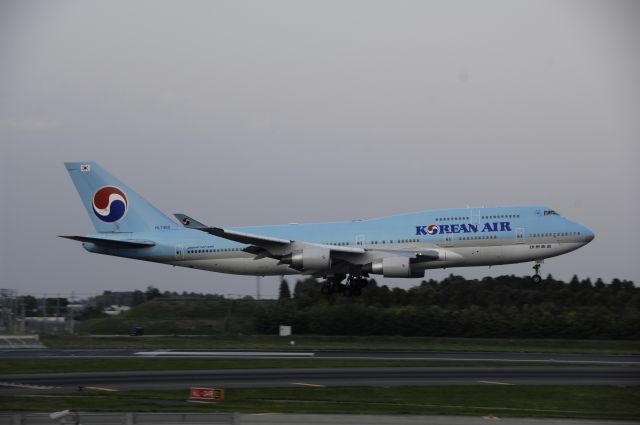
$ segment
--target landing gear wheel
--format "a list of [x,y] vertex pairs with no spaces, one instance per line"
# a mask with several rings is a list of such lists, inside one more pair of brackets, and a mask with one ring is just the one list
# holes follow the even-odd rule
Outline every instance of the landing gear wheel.
[[346,282],[344,286],[344,295],[348,297],[355,296],[360,296],[362,293],[362,288],[368,283],[366,279],[360,276],[349,275]]
[[344,291],[345,285],[340,282],[347,276],[345,275],[335,275],[329,277],[323,284],[321,288],[321,293],[324,295],[331,295],[335,293],[340,293]]
[[532,281],[537,284],[541,282],[542,280],[541,276],[540,275],[541,262],[536,262],[536,264],[532,267],[535,271],[535,273],[532,277]]
[[346,285],[344,288],[344,292],[343,293],[345,297],[351,297],[355,295],[354,292],[355,288],[354,287],[350,285]]
[[322,285],[321,289],[321,293],[324,295],[331,295],[334,291],[333,287],[330,283],[326,283]]
[[366,279],[362,278],[354,278],[351,282],[351,284],[355,287],[359,288],[363,288],[367,286],[368,282]]

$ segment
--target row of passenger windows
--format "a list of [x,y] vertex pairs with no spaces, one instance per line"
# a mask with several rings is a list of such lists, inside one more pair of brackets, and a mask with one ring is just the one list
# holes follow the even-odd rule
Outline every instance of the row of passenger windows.
[[[185,251],[188,254],[212,253],[219,252],[233,252],[242,251],[242,248],[234,248],[214,249],[208,248],[206,249],[193,249]],[[352,244],[347,242],[330,242],[326,245],[339,246],[347,246]],[[396,241],[399,243],[410,243],[419,242],[419,239],[404,239]],[[395,242],[392,240],[387,241],[383,240],[381,241],[371,241],[370,244],[384,244],[388,243],[391,244]],[[180,254],[177,251],[176,254]]]
[[560,232],[558,233],[536,233],[531,235],[531,237],[548,237],[567,236],[576,236],[581,235],[581,232]]
[[474,236],[460,237],[460,240],[476,240],[493,239],[497,239],[497,236],[495,235],[483,235],[481,236]]
[[507,215],[496,215],[482,216],[482,219],[500,219],[511,218],[509,219],[516,218],[520,218],[520,215],[518,214],[509,214]]
[[[203,249],[187,250],[187,254],[209,253],[220,252],[233,252],[242,251],[242,248],[234,248],[214,249],[208,248],[210,249]],[[576,236],[581,235],[581,232],[561,232],[559,233],[539,233],[531,234],[531,237],[546,237],[569,236]],[[482,235],[480,236],[463,236],[458,239],[460,240],[478,240],[497,239],[497,235]],[[348,242],[329,242],[328,245],[337,246],[345,246],[352,245]],[[419,239],[402,239],[397,241],[399,243],[415,243],[419,242]],[[386,241],[385,239],[381,241],[371,241],[370,244],[374,245],[379,244],[394,243],[393,240]],[[487,219],[496,218],[511,218],[516,216],[507,215],[505,216],[486,216]],[[445,218],[437,219],[438,220],[446,220]],[[458,219],[457,217],[451,219]],[[459,219],[465,219],[464,217]]]
[[441,218],[436,218],[435,220],[436,222],[443,221],[469,221],[469,217],[443,217]]
[[187,254],[210,253],[219,252],[229,252],[242,251],[242,249],[240,248],[225,248],[223,249],[200,249],[186,250]]
[[[371,241],[367,243],[371,245],[380,244],[384,244],[388,243],[391,244],[395,242],[392,240],[385,240],[379,241],[375,240],[377,241]],[[408,243],[419,242],[419,239],[404,239],[400,240],[397,240],[397,243]],[[334,243],[330,242],[326,245],[339,246],[351,245],[351,243],[346,242]],[[362,245],[363,243],[358,241],[358,245]]]
[[[505,215],[488,215],[480,217],[484,220],[489,219],[507,219],[520,218],[520,214],[509,214]],[[471,219],[468,217],[463,217],[440,217],[435,219],[436,222],[455,221],[468,221]]]

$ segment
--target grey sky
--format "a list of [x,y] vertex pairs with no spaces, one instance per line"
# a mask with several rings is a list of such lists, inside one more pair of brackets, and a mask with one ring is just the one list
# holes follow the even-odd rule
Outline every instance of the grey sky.
[[[155,285],[163,290],[189,290],[237,294],[254,293],[255,278],[215,274],[88,254],[78,244],[55,237],[60,234],[83,234],[93,230],[61,162],[94,159],[167,213],[184,211],[208,223],[225,226],[365,218],[421,209],[529,203],[545,204],[596,231],[596,240],[581,250],[546,262],[543,271],[558,277],[624,278],[639,281],[637,219],[640,215],[640,82],[640,2],[632,1],[355,1],[109,1],[19,1],[0,2],[0,195],[1,257],[0,286],[35,293],[96,293],[104,289],[123,290]],[[506,273],[529,274],[530,264],[491,268],[456,269],[426,274],[438,278],[451,272],[472,278]],[[275,279],[267,279],[263,291],[275,295]],[[420,280],[386,281],[408,288]]]

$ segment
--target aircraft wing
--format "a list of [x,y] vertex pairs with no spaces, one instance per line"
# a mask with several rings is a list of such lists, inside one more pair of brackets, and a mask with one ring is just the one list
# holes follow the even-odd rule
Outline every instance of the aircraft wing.
[[[235,231],[217,227],[209,227],[190,217],[183,214],[173,214],[185,227],[206,232],[215,236],[241,243],[255,246],[270,251],[280,251],[287,248],[294,243],[310,246],[327,248],[334,252],[338,252],[356,254],[362,254],[366,251],[362,248],[319,244],[280,238]],[[261,251],[251,247],[244,250],[258,255]]]
[[259,235],[248,233],[234,231],[216,227],[206,227],[198,230],[204,231],[213,235],[219,237],[245,244],[261,245],[265,244],[272,245],[286,245],[295,242],[291,240],[273,237]]
[[117,240],[101,238],[80,236],[60,236],[60,237],[77,241],[91,243],[97,245],[115,248],[128,248],[132,249],[139,248],[148,248],[152,247],[156,245],[156,243],[152,241],[138,240]]

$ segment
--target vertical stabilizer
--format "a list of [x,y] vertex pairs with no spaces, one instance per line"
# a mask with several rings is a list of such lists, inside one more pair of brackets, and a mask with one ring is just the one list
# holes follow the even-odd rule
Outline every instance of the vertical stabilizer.
[[137,232],[161,229],[176,228],[175,223],[122,182],[94,162],[88,161],[86,162],[66,162],[65,165],[92,222],[98,232]]

